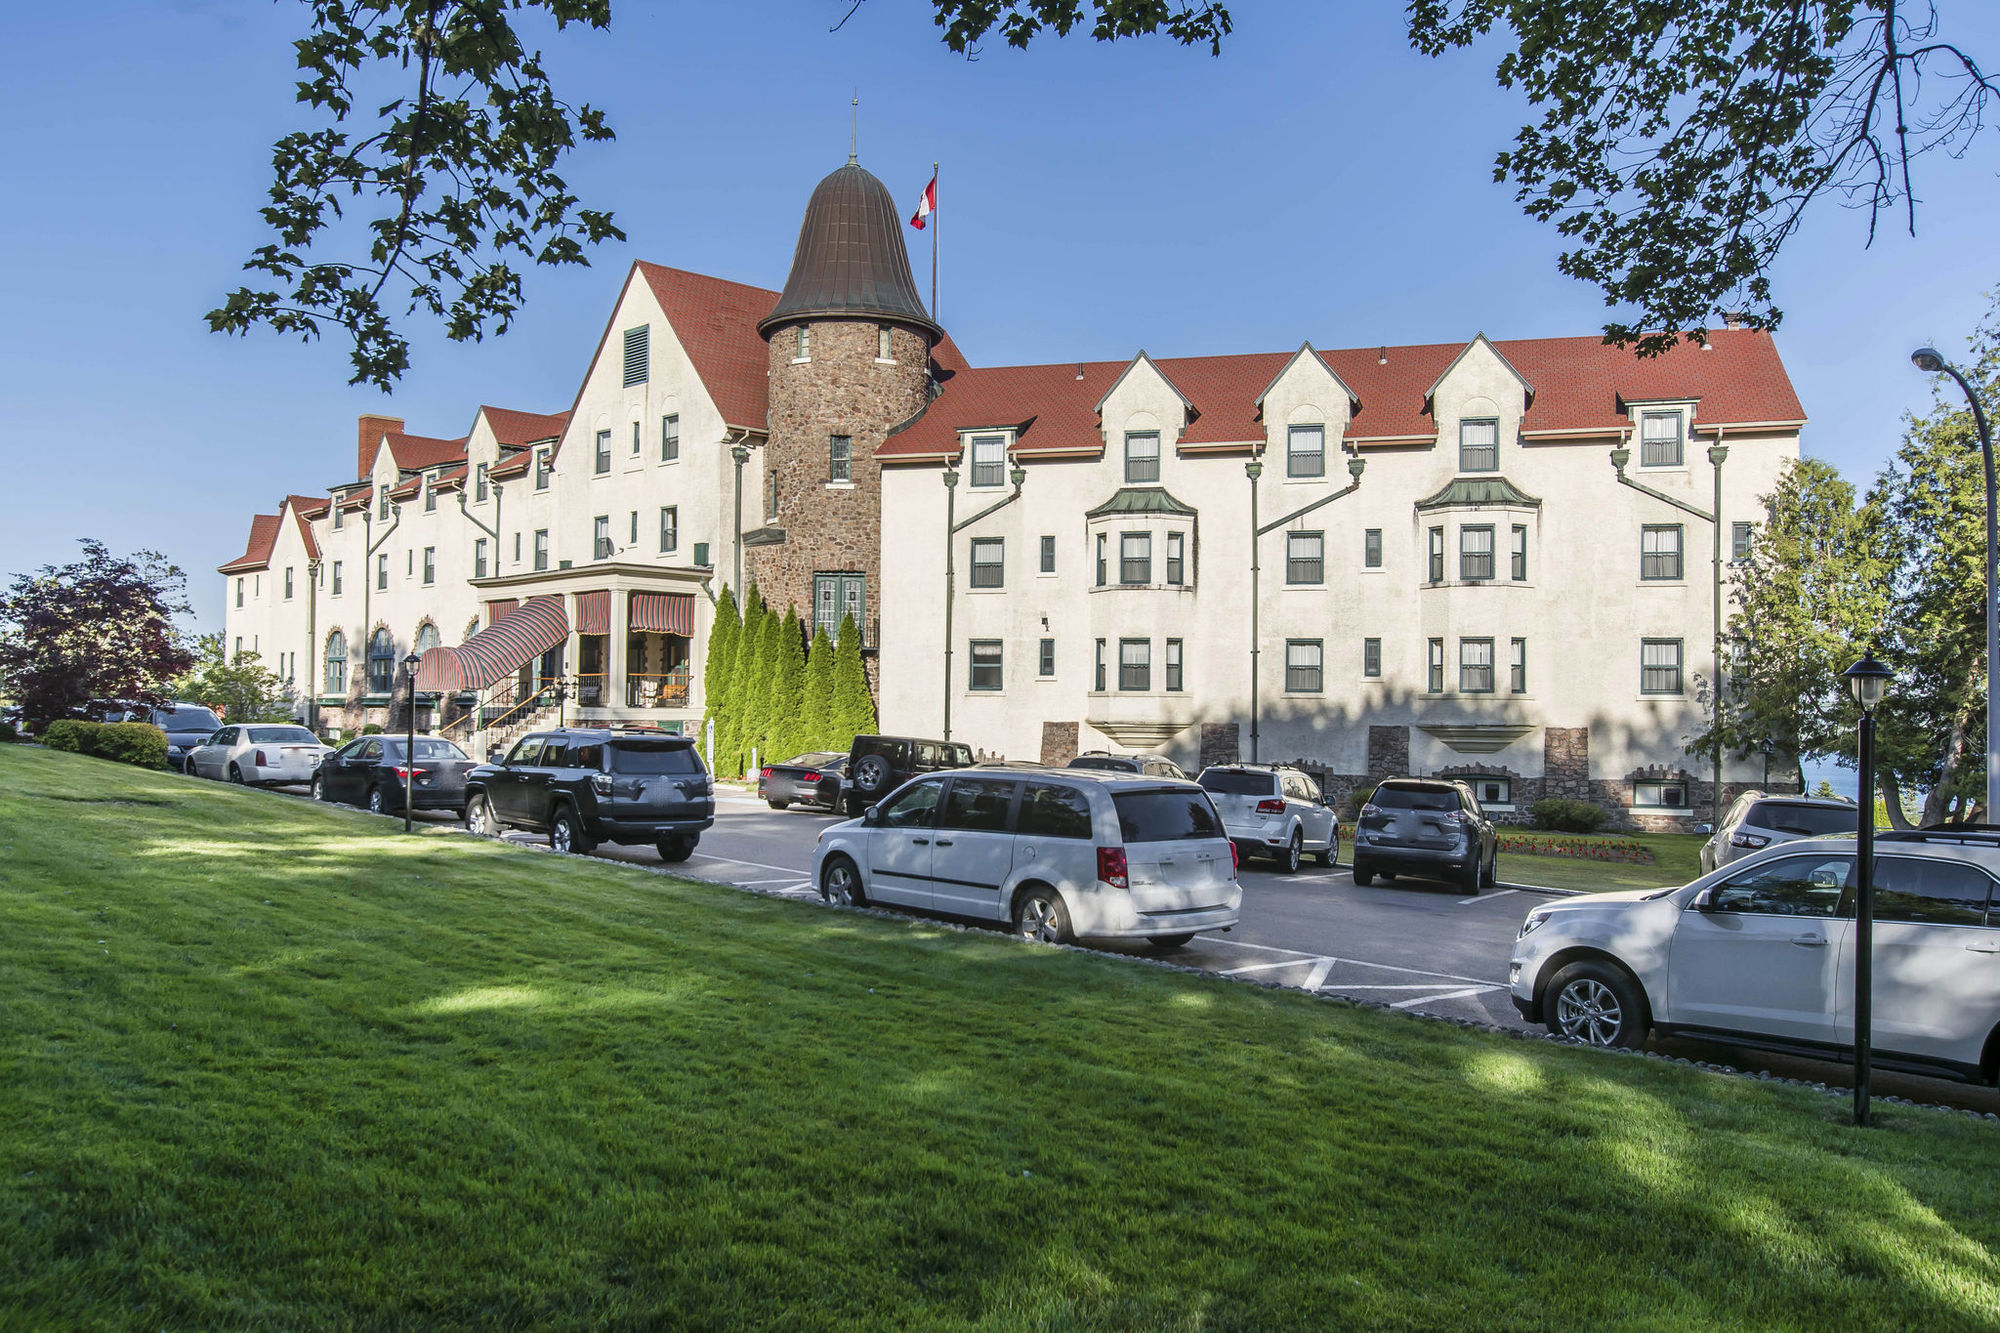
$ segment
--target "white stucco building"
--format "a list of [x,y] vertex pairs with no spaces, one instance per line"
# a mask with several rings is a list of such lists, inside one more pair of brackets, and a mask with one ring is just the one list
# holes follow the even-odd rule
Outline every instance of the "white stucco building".
[[[690,725],[702,714],[699,675],[715,593],[741,578],[812,623],[859,613],[886,730],[963,739],[988,753],[1056,762],[1087,748],[1160,748],[1189,766],[1230,757],[1295,760],[1319,772],[1331,792],[1396,772],[1468,775],[1504,811],[1549,793],[1585,797],[1666,827],[1704,817],[1713,793],[1709,757],[1688,755],[1716,678],[1717,540],[1722,594],[1782,468],[1798,455],[1803,413],[1768,334],[1731,328],[1645,361],[1588,337],[1324,350],[973,368],[917,300],[893,201],[853,162],[815,190],[783,293],[641,263],[631,269],[567,411],[474,410],[443,437],[414,436],[392,419],[362,417],[353,479],[259,517],[230,578],[226,639],[311,689],[319,719],[333,727],[387,720],[398,661],[414,648],[470,646],[426,658],[424,687],[445,692],[445,722],[460,730],[543,715],[551,679],[571,677],[569,715]],[[1764,778],[1762,757],[1724,760],[1723,794]]]

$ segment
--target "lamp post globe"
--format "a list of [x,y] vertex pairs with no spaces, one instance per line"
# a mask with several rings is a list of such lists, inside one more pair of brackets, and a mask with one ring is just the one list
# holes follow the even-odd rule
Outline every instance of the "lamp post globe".
[[1843,679],[1861,711],[1858,733],[1857,848],[1854,984],[1854,1124],[1865,1127],[1870,1123],[1870,1087],[1872,1056],[1872,938],[1874,914],[1873,861],[1874,827],[1874,712],[1882,701],[1893,672],[1869,652],[1843,673]]
[[1911,362],[1921,371],[1932,374],[1943,373],[1945,369],[1945,360],[1935,348],[1923,347],[1914,351],[1911,355]]

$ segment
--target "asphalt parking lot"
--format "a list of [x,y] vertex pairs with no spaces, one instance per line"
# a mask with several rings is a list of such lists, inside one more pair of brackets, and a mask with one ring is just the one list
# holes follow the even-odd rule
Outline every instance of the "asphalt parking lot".
[[[1331,870],[1309,866],[1290,877],[1254,859],[1239,872],[1244,888],[1242,919],[1232,931],[1204,933],[1183,949],[1160,955],[1141,944],[1100,946],[1107,952],[1168,957],[1175,963],[1444,1018],[1472,1019],[1513,1030],[1529,1030],[1508,998],[1505,976],[1517,928],[1528,911],[1554,894],[1520,888],[1488,890],[1472,898],[1445,884],[1402,878],[1360,889],[1344,864]],[[689,862],[671,868],[679,874],[816,903],[822,901],[810,877],[817,835],[837,817],[799,807],[773,812],[762,800],[722,788],[715,822]],[[1680,1039],[1653,1043],[1651,1049],[1675,1056],[1847,1087],[1847,1066]],[[2000,1114],[2000,1091],[1876,1071],[1875,1093]],[[606,846],[593,853],[602,858],[661,868],[653,848]],[[509,842],[544,844],[541,836],[512,832]],[[1500,877],[1517,872],[1503,856]],[[427,815],[423,823],[447,822],[450,816]]]

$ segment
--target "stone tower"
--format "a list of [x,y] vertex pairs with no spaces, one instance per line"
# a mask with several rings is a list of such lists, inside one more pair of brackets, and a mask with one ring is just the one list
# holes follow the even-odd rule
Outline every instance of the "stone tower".
[[872,647],[880,615],[881,489],[876,453],[891,429],[918,416],[932,394],[931,349],[943,335],[919,299],[901,231],[901,217],[885,185],[851,159],[817,184],[806,209],[790,273],[778,302],[757,327],[769,346],[768,422],[763,495],[745,498],[745,523],[762,525],[745,533],[747,577],[774,608],[795,605],[810,634],[816,610],[830,617],[829,634],[842,611],[859,611],[866,642]]

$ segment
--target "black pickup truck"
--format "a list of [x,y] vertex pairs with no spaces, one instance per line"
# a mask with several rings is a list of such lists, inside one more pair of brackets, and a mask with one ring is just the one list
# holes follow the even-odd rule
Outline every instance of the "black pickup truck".
[[567,728],[521,737],[503,759],[474,768],[466,775],[465,820],[471,832],[493,836],[512,828],[545,833],[555,853],[586,854],[601,843],[654,844],[665,862],[685,861],[695,850],[701,833],[714,822],[714,799],[709,775],[692,739],[648,729]]

